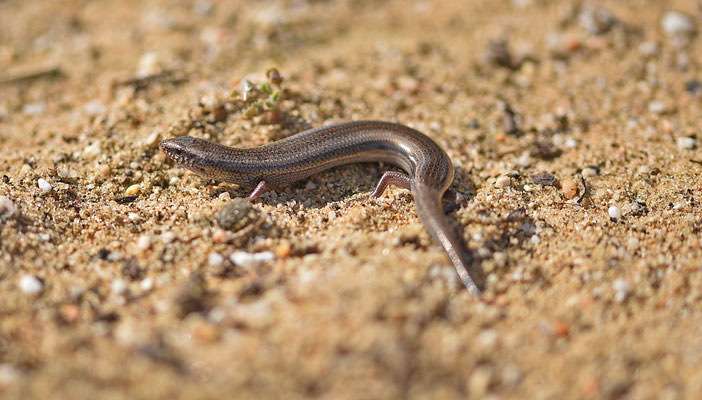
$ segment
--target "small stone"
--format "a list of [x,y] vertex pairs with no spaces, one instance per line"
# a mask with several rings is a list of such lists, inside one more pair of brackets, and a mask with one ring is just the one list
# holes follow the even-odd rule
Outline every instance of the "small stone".
[[532,164],[532,160],[530,155],[529,152],[524,152],[516,161],[517,164],[522,167],[527,167]]
[[530,176],[533,182],[542,186],[555,186],[557,180],[554,175],[553,175],[549,173],[538,173]]
[[677,140],[677,147],[682,150],[687,150],[695,148],[697,145],[696,139],[689,137],[679,137]]
[[649,112],[658,115],[665,113],[667,111],[667,107],[663,102],[659,101],[653,101],[649,102],[647,107]]
[[142,251],[149,249],[152,243],[152,236],[147,234],[144,234],[139,237],[137,241],[137,248]]
[[58,177],[63,179],[68,177],[70,173],[69,169],[66,167],[64,166],[57,170],[57,175]]
[[249,268],[253,268],[258,266],[266,262],[269,262],[275,259],[275,255],[271,252],[251,253],[246,252],[242,251],[238,251],[231,254],[229,258],[231,262],[238,266]]
[[175,233],[172,231],[167,231],[161,234],[161,241],[164,243],[170,243],[174,241],[177,237]]
[[695,22],[688,16],[682,13],[673,11],[670,11],[665,13],[661,20],[661,26],[664,32],[670,37],[681,36],[692,36],[696,30]]
[[201,342],[206,343],[213,343],[219,340],[220,336],[220,333],[216,326],[210,323],[203,321],[201,321],[194,327],[192,336]]
[[148,277],[147,277],[140,282],[140,286],[142,290],[146,291],[150,291],[153,287],[154,286],[154,282],[152,278]]
[[530,242],[533,244],[538,244],[540,243],[540,239],[538,235],[532,235],[530,239]]
[[659,49],[658,45],[654,42],[646,41],[648,42],[643,42],[638,46],[638,50],[642,55],[647,56],[654,56],[658,54],[659,50]]
[[107,164],[100,164],[97,169],[97,172],[99,176],[103,178],[107,178],[111,175],[112,171],[110,166]]
[[44,193],[46,193],[52,190],[52,185],[42,178],[39,178],[37,182],[38,186],[42,191]]
[[650,167],[646,165],[641,165],[637,170],[638,173],[641,174],[648,174],[651,172],[651,168]]
[[336,212],[332,210],[327,213],[327,216],[329,221],[333,221],[337,216]]
[[130,186],[124,191],[125,195],[130,196],[138,194],[140,191],[141,187],[139,184],[135,184]]
[[628,239],[627,244],[630,250],[634,251],[638,249],[640,244],[640,242],[638,238],[632,236]]
[[40,101],[39,102],[29,103],[23,105],[22,110],[23,115],[29,115],[36,116],[41,115],[46,111],[46,106],[44,102]]
[[566,199],[570,200],[575,198],[578,194],[578,186],[575,180],[568,178],[570,179],[565,179],[562,183],[562,189],[563,195]]
[[578,21],[581,27],[593,35],[600,35],[605,33],[612,29],[618,22],[616,18],[608,11],[602,8],[588,7],[584,7],[577,17]]
[[620,302],[620,303],[626,300],[630,294],[631,290],[631,286],[628,281],[622,278],[618,278],[613,282],[612,286],[615,293],[614,297],[615,301]]
[[115,279],[111,284],[111,291],[112,295],[117,296],[119,296],[125,293],[128,288],[128,283],[123,280],[119,279]]
[[5,196],[0,196],[0,217],[5,218],[11,218],[16,216],[19,214],[19,210],[12,200]]
[[255,208],[251,204],[247,199],[237,198],[227,203],[215,214],[215,218],[218,223],[223,229],[235,232],[242,229],[258,220],[260,216],[260,212]]
[[227,202],[231,200],[231,196],[229,192],[223,192],[218,195],[219,200]]
[[208,257],[208,265],[213,267],[217,267],[221,265],[224,261],[224,257],[218,253],[210,253]]
[[227,232],[220,228],[218,228],[213,231],[212,236],[214,241],[218,243],[222,243],[226,241],[227,239]]
[[76,305],[72,304],[65,304],[60,307],[59,312],[61,319],[66,322],[70,323],[74,323],[79,319],[80,315],[80,309]]
[[511,185],[511,178],[508,176],[502,176],[498,178],[495,183],[498,188],[505,188]]
[[147,52],[142,55],[140,59],[136,75],[137,78],[144,78],[156,74],[160,71],[161,67],[161,61],[159,55],[155,52]]
[[582,176],[585,178],[591,178],[597,176],[598,174],[597,170],[595,168],[587,167],[582,170]]
[[20,377],[21,373],[17,368],[12,365],[8,363],[0,364],[0,389],[4,386],[8,386],[14,382]]
[[152,148],[156,147],[156,146],[160,141],[160,136],[159,132],[154,132],[146,138],[142,143],[145,147]]
[[32,296],[38,295],[42,293],[44,287],[42,282],[37,278],[31,275],[25,275],[20,278],[19,285],[20,289],[24,294]]
[[100,141],[96,139],[96,141],[89,145],[83,150],[83,154],[86,158],[91,159],[93,159],[101,155],[103,152]]
[[103,114],[107,112],[107,107],[102,103],[96,100],[94,100],[87,103],[83,106],[83,110],[86,114],[90,116],[94,116]]
[[617,220],[617,219],[621,218],[621,212],[619,208],[615,206],[610,206],[608,210],[608,215],[609,213],[610,218]]
[[702,83],[699,82],[701,81],[695,80],[690,80],[685,83],[685,89],[688,94],[695,96],[700,96],[701,93],[702,95]]
[[283,241],[277,245],[275,249],[275,256],[282,259],[287,258],[291,255],[291,246],[290,242],[286,241]]

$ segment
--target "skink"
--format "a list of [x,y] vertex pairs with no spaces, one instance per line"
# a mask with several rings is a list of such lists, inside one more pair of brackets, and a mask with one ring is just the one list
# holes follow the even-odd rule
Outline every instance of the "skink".
[[362,162],[385,162],[398,166],[407,173],[389,171],[383,175],[373,193],[365,197],[378,197],[391,184],[411,190],[418,214],[433,239],[441,245],[451,261],[465,287],[473,294],[480,295],[480,291],[470,274],[471,258],[465,255],[457,235],[450,227],[444,213],[442,198],[454,179],[454,168],[446,152],[427,136],[418,131],[403,125],[379,121],[354,121],[309,130],[268,145],[247,149],[232,148],[201,139],[186,136],[166,140],[160,143],[160,148],[174,161],[206,178],[237,184],[241,186],[255,188],[249,197],[252,202],[269,187],[287,185],[321,171],[344,164]]

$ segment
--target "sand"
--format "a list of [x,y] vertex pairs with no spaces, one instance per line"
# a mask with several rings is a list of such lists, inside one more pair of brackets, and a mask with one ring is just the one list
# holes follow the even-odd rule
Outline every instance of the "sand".
[[[702,285],[700,144],[702,45],[697,35],[701,10],[693,1],[614,1],[311,1],[217,2],[199,1],[0,2],[0,396],[4,398],[608,398],[695,398],[702,390]],[[201,178],[168,161],[157,148],[159,140],[188,134],[233,146],[252,147],[278,140],[308,128],[355,119],[395,120],[423,131],[446,149],[458,172],[453,188],[468,200],[449,216],[485,276],[485,294],[478,300],[463,290],[448,260],[423,229],[408,191],[392,187],[381,199],[353,203],[348,200],[371,190],[388,165],[368,164],[340,167],[296,184],[270,191],[228,226],[221,211],[231,200],[248,195],[246,189]],[[267,92],[257,104],[244,89],[248,80],[261,89],[272,66],[284,79],[271,85],[281,96],[266,106]]]

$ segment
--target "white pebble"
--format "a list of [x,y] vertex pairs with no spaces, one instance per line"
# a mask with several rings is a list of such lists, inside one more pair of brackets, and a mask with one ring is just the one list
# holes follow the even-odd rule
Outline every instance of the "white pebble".
[[651,168],[650,167],[646,165],[643,165],[639,167],[637,171],[640,174],[647,174],[651,172]]
[[614,298],[616,302],[621,302],[625,301],[628,297],[631,291],[631,286],[628,281],[622,278],[618,278],[613,282],[612,286],[615,292]]
[[163,243],[169,243],[173,242],[176,238],[177,237],[175,233],[172,231],[167,231],[163,233],[162,232],[161,239]]
[[42,191],[42,192],[46,193],[52,190],[52,185],[42,178],[39,178],[37,182],[38,186]]
[[143,250],[147,250],[151,245],[152,241],[152,239],[151,235],[146,234],[140,236],[137,241],[137,248],[143,251]]
[[103,114],[107,112],[107,107],[102,103],[96,100],[94,100],[87,103],[83,106],[83,110],[87,115],[92,116]]
[[140,282],[140,286],[142,290],[146,291],[150,291],[153,287],[154,286],[154,282],[152,278],[148,277],[147,277]]
[[663,102],[659,101],[652,101],[650,102],[649,102],[647,107],[649,112],[659,115],[664,113],[668,110],[666,106]]
[[83,150],[83,154],[85,157],[90,159],[98,157],[102,153],[102,149],[101,144],[99,140],[96,140],[96,141],[89,145]]
[[677,147],[682,150],[686,150],[695,148],[697,145],[697,143],[695,139],[690,137],[679,137],[677,140]]
[[68,168],[64,166],[57,171],[57,175],[61,178],[65,178],[68,177],[70,172]]
[[507,187],[511,185],[511,178],[508,176],[502,176],[498,178],[495,183],[497,187],[502,188],[503,188]]
[[696,29],[694,21],[686,15],[679,12],[669,11],[661,18],[661,27],[667,35],[672,37],[677,36],[688,36],[694,34]]
[[224,257],[218,253],[210,253],[208,257],[208,264],[213,267],[216,267],[221,265],[224,261]]
[[532,244],[536,244],[540,243],[540,239],[538,235],[533,235],[532,237],[531,235],[530,241]]
[[40,294],[43,290],[43,283],[37,278],[31,275],[25,275],[20,278],[19,285],[20,289],[23,293],[27,295],[31,295],[31,296]]
[[564,147],[569,148],[573,148],[577,147],[578,144],[576,140],[572,138],[568,138],[565,140]]
[[5,196],[0,196],[0,217],[5,217],[9,218],[14,216],[19,212],[18,208],[11,199]]
[[597,172],[596,169],[588,167],[582,170],[582,176],[585,178],[589,178],[597,176]]
[[135,221],[139,219],[139,215],[135,213],[131,212],[128,215],[128,219],[131,221]]
[[39,102],[29,103],[23,105],[22,109],[22,113],[26,115],[33,115],[35,116],[40,115],[44,113],[46,109],[46,106],[44,102],[40,101]]
[[610,206],[608,210],[608,213],[611,218],[615,219],[619,219],[621,216],[621,212],[619,208],[615,206]]
[[629,249],[633,251],[637,250],[639,248],[640,242],[638,238],[632,236],[632,237],[629,238],[627,242]]
[[231,196],[229,192],[222,192],[218,197],[219,199],[223,201],[227,201],[231,200]]
[[275,256],[272,252],[250,253],[242,251],[238,251],[233,253],[229,256],[230,261],[236,265],[248,268],[252,268],[262,264],[273,260]]
[[160,137],[160,135],[158,132],[154,132],[146,138],[142,143],[143,145],[147,147],[151,147],[155,146],[158,142]]
[[528,167],[532,162],[531,155],[530,157],[529,152],[524,152],[516,161],[517,164],[523,167]]
[[176,176],[174,176],[170,178],[169,182],[169,186],[171,186],[175,185],[180,182],[180,178]]
[[115,279],[111,284],[111,291],[114,296],[118,296],[124,294],[128,288],[128,287],[127,283],[123,280],[119,279]]
[[333,221],[337,216],[336,212],[332,210],[328,212],[328,219],[329,221]]
[[654,42],[646,41],[648,42],[643,42],[638,46],[638,50],[642,55],[647,56],[653,56],[657,54],[658,54],[659,50],[658,45]]
[[19,378],[21,374],[19,370],[11,364],[7,363],[2,363],[4,364],[0,364],[0,388],[11,384]]

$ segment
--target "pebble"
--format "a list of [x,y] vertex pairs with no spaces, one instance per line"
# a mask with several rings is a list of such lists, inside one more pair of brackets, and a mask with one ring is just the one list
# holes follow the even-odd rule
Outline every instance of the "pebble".
[[631,286],[629,282],[622,278],[619,278],[613,281],[612,287],[615,292],[614,300],[621,303],[627,299],[631,292]]
[[235,232],[240,230],[251,224],[259,218],[260,212],[255,208],[251,204],[247,199],[241,198],[237,198],[227,203],[215,214],[215,218],[218,223],[223,229]]
[[111,284],[111,292],[114,296],[118,296],[124,294],[128,288],[128,285],[124,280],[120,279],[115,279]]
[[159,55],[155,52],[146,52],[140,58],[136,75],[139,78],[144,78],[148,76],[153,75],[159,72],[161,68],[161,61]]
[[44,193],[46,193],[52,190],[52,185],[42,178],[39,178],[37,182],[38,186],[42,191]]
[[218,253],[210,253],[208,257],[208,265],[213,267],[217,267],[221,265],[224,261],[224,257]]
[[44,287],[42,282],[37,278],[31,275],[25,275],[20,278],[19,283],[19,288],[24,294],[32,296],[37,295],[43,292]]
[[129,196],[138,194],[139,193],[141,188],[139,184],[135,184],[130,186],[124,191],[125,195]]
[[83,151],[83,155],[87,158],[91,159],[97,157],[103,153],[100,141],[96,139],[96,141],[86,147]]
[[108,178],[111,173],[111,167],[107,164],[100,164],[97,169],[98,175],[104,178]]
[[149,148],[154,147],[159,143],[160,136],[159,132],[154,132],[146,138],[142,143],[144,146]]
[[582,170],[582,176],[585,178],[589,178],[597,176],[598,174],[596,169],[589,167],[587,167]]
[[44,102],[40,101],[39,102],[29,103],[23,105],[22,109],[22,113],[25,115],[31,115],[36,116],[40,115],[44,113],[46,109],[46,106]]
[[247,268],[253,268],[267,262],[271,261],[275,259],[275,254],[269,251],[258,253],[250,253],[243,251],[238,251],[233,253],[229,257],[230,261],[236,265],[241,266]]
[[17,368],[12,365],[8,363],[0,364],[0,387],[9,385],[16,381],[20,377],[21,373]]
[[89,102],[84,105],[83,110],[87,115],[92,116],[103,114],[107,112],[107,107],[102,103],[96,100],[94,100]]
[[287,258],[291,255],[292,249],[291,243],[287,241],[283,241],[277,245],[275,249],[275,253],[276,257],[281,258]]
[[628,239],[627,244],[630,250],[634,251],[638,249],[639,248],[640,242],[638,238],[632,236]]
[[167,244],[173,242],[176,238],[177,237],[175,233],[172,231],[167,231],[163,233],[162,232],[161,238],[162,242]]
[[231,196],[229,192],[223,192],[219,194],[218,198],[222,201],[229,201],[231,200]]
[[0,196],[0,217],[4,217],[9,218],[13,217],[18,214],[19,210],[12,200],[5,196]]
[[501,188],[505,188],[511,185],[511,178],[508,176],[502,176],[498,178],[495,183],[497,187]]
[[147,277],[140,282],[140,286],[142,290],[146,291],[150,291],[153,287],[154,285],[154,281],[151,277]]
[[608,212],[609,216],[613,219],[617,219],[621,218],[621,212],[619,208],[615,206],[610,206],[608,210]]
[[533,244],[538,244],[540,243],[540,239],[538,235],[532,235],[530,239],[530,242]]
[[650,102],[649,102],[647,107],[649,112],[658,115],[665,113],[667,111],[667,107],[666,106],[663,102],[659,101],[652,101]]
[[682,150],[687,150],[695,148],[697,145],[697,143],[695,139],[690,137],[679,137],[677,140],[677,147]]
[[641,174],[648,174],[651,172],[651,168],[650,167],[646,165],[641,165],[637,170],[638,173]]
[[690,36],[694,34],[696,30],[696,27],[694,21],[686,15],[679,12],[670,11],[665,13],[661,20],[661,26],[666,35],[671,37],[680,36]]
[[565,198],[569,200],[573,199],[577,196],[578,192],[578,186],[575,180],[571,179],[567,178],[569,179],[565,179],[562,183],[562,191]]
[[515,161],[518,165],[523,167],[527,167],[532,164],[532,160],[530,155],[529,152],[525,152]]
[[147,234],[144,234],[139,237],[137,241],[137,248],[142,251],[146,250],[151,247],[152,241],[152,236]]

